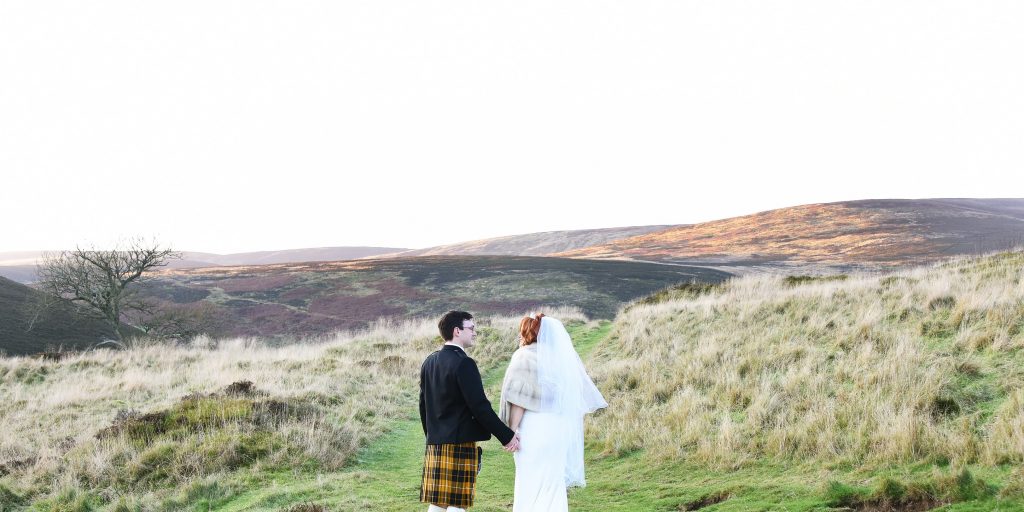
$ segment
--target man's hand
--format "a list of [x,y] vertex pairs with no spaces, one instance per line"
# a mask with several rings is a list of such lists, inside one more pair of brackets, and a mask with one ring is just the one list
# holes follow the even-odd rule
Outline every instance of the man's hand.
[[518,450],[520,442],[520,438],[517,432],[512,439],[508,444],[504,445],[503,449],[508,452],[514,452]]

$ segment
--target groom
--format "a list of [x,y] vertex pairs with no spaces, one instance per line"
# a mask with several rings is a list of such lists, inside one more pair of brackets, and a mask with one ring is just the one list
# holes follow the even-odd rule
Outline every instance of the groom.
[[448,311],[437,324],[445,342],[441,349],[429,355],[421,366],[419,410],[426,441],[420,502],[430,503],[429,512],[463,512],[473,504],[476,479],[480,467],[482,449],[476,446],[476,442],[489,440],[492,434],[500,440],[506,451],[515,452],[519,445],[519,437],[498,418],[484,393],[481,377],[475,362],[464,350],[474,345],[476,329],[470,313],[462,311]]

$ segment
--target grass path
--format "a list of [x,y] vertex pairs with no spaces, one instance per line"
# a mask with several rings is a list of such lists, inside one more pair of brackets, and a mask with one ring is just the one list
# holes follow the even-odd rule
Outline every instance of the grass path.
[[[324,505],[333,510],[346,510],[362,507],[372,510],[419,510],[418,496],[424,441],[418,416],[411,416],[393,425],[391,431],[360,452],[352,468],[336,473],[317,475],[282,473],[263,475],[251,483],[252,489],[215,510],[222,512],[249,511],[277,511],[296,503],[311,502]],[[484,451],[483,465],[478,485],[477,501],[472,511],[508,511],[512,501],[514,465],[512,456],[503,451],[496,439],[482,444]],[[594,325],[569,325],[577,350],[584,358],[611,329],[610,321]],[[485,371],[484,383],[493,404],[498,398],[497,390],[507,365]]]
[[[700,510],[710,512],[767,511],[831,511],[825,504],[823,489],[832,472],[817,466],[796,467],[762,464],[731,471],[717,471],[683,463],[659,461],[642,453],[613,458],[602,457],[598,447],[587,446],[587,488],[570,491],[570,509],[575,512],[594,511],[661,511],[684,510],[705,499],[726,498],[719,503],[703,506]],[[245,485],[249,490],[214,510],[221,512],[249,511],[276,512],[303,502],[321,504],[332,510],[417,511],[426,509],[418,500],[424,439],[418,417],[412,409],[409,417],[394,424],[392,430],[360,452],[352,466],[340,472],[317,475],[296,472],[259,475]],[[510,510],[513,496],[514,464],[512,456],[504,452],[496,439],[483,443],[484,457],[477,488],[475,512],[498,512]],[[597,323],[568,325],[580,356],[586,361],[590,352],[610,333],[611,323]],[[937,509],[946,511],[1021,510],[1018,506],[987,500],[983,502],[957,504]],[[484,385],[495,406],[505,369],[504,365],[485,372]],[[850,477],[837,469],[835,475]]]

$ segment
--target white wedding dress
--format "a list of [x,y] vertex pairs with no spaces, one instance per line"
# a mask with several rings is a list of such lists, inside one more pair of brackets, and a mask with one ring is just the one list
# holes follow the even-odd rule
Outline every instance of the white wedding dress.
[[571,486],[585,486],[583,459],[583,419],[586,414],[608,405],[587,374],[567,332],[561,322],[554,318],[542,317],[538,340],[538,375],[541,392],[541,405],[539,410],[526,410],[519,425],[520,446],[514,457],[516,468],[513,505],[513,512],[568,512],[567,488]]
[[537,412],[527,410],[520,423],[519,431],[521,440],[519,449],[514,455],[516,469],[513,506],[513,512],[563,512],[568,510],[567,495],[566,468],[570,447],[564,440],[570,437],[574,428],[573,422],[561,414]]

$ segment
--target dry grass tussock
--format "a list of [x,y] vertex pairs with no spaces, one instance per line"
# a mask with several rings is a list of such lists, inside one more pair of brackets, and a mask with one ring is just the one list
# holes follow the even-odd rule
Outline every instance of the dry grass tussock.
[[[342,466],[359,447],[382,432],[396,418],[414,414],[420,361],[440,344],[435,319],[402,322],[381,321],[361,332],[341,333],[322,341],[274,347],[251,339],[210,340],[202,337],[185,346],[138,342],[126,350],[96,350],[53,361],[28,358],[0,358],[0,491],[35,501],[69,499],[84,490],[102,490],[96,498],[107,504],[127,495],[139,503],[166,503],[173,494],[186,495],[190,486],[209,484],[217,475],[246,468],[303,468],[326,471]],[[519,318],[480,318],[481,338],[474,355],[483,368],[511,355]],[[576,310],[551,310],[564,318],[582,318]]]
[[683,458],[728,467],[764,459],[880,464],[925,460],[963,464],[1024,463],[1024,258],[1022,251],[977,257],[886,275],[853,275],[846,278],[786,280],[777,276],[747,276],[710,290],[684,290],[657,303],[637,303],[618,316],[609,340],[597,349],[593,372],[612,406],[594,418],[589,434],[611,454],[643,449],[667,458]]

